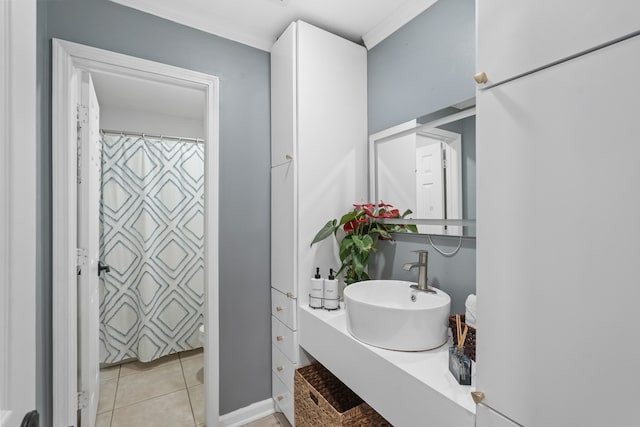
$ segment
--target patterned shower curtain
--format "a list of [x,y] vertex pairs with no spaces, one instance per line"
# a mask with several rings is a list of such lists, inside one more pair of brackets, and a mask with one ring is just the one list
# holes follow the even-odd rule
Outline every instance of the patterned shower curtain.
[[101,363],[110,364],[133,358],[146,362],[176,352],[199,347],[198,328],[203,321],[204,287],[204,145],[190,141],[134,136],[123,134],[103,134],[101,226],[100,254],[102,260],[111,267],[111,272],[101,275],[100,313],[101,319],[100,339]]

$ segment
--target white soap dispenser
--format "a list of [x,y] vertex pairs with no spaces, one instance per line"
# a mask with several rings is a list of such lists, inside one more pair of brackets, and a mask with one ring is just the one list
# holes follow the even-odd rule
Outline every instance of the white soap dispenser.
[[334,270],[330,268],[330,272],[328,278],[324,280],[324,308],[328,310],[335,310],[339,308],[338,280],[336,280],[334,274]]
[[311,288],[309,296],[309,306],[312,308],[323,308],[324,286],[324,281],[321,276],[319,272],[321,268],[317,267],[315,276],[311,278]]

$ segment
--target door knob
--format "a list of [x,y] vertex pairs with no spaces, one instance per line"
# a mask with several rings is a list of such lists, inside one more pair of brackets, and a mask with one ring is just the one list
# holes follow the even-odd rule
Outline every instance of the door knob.
[[283,341],[284,339],[284,337],[282,336],[278,336],[276,337],[277,341]]
[[281,401],[285,398],[281,395],[278,395],[277,398],[278,401]]
[[110,266],[106,264],[105,265],[102,261],[98,261],[98,275],[100,275],[102,271],[106,271],[104,272],[109,273],[110,271]]
[[283,311],[283,307],[279,306],[277,306],[276,309],[276,311],[281,312],[279,311]]
[[294,296],[292,292],[287,292],[286,295],[288,298],[294,298]]
[[485,394],[481,391],[475,391],[470,393],[473,400],[476,404],[478,404],[485,398]]
[[277,369],[278,372],[282,372],[283,371],[283,367],[282,366],[278,366]]
[[487,74],[484,72],[480,72],[474,75],[474,80],[477,82],[475,83],[482,84],[487,83],[488,79]]

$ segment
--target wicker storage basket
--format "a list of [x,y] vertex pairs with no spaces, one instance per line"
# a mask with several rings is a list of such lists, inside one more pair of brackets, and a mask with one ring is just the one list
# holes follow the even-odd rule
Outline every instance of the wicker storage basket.
[[308,366],[297,369],[294,376],[295,427],[331,427],[354,426],[360,427],[377,426],[392,426],[388,422],[318,362]]
[[[468,357],[474,361],[476,360],[476,328],[473,327],[464,323],[465,319],[465,315],[461,313],[460,317],[462,330],[466,324],[468,327],[468,331],[465,339],[464,346],[464,352]],[[452,333],[454,346],[457,345],[456,320],[455,315],[449,317],[449,322]]]

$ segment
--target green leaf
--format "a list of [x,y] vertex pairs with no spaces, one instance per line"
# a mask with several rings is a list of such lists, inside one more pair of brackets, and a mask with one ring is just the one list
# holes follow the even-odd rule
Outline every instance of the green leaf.
[[354,243],[359,250],[363,252],[367,252],[367,253],[372,249],[373,245],[373,240],[371,236],[367,234],[361,237],[353,234],[352,238]]
[[417,233],[418,231],[417,225],[411,224],[407,224],[406,226],[406,230],[410,232]]
[[355,210],[353,210],[343,215],[340,220],[340,225],[343,225],[357,217],[357,211]]
[[414,212],[410,209],[407,209],[401,216],[400,218],[406,218],[404,217],[410,214]]
[[368,256],[369,256],[368,252],[361,252],[356,250],[352,250],[351,253],[353,267],[354,271],[359,278],[364,271],[368,262]]
[[334,219],[327,222],[323,228],[317,233],[310,245],[311,246],[316,243],[325,239],[335,232],[334,231],[337,229],[337,221]]
[[377,227],[373,228],[371,232],[373,233],[377,233],[382,237],[386,239],[390,239],[391,237],[388,231],[386,230],[382,227],[378,225]]
[[350,254],[350,250],[354,243],[351,237],[353,236],[346,236],[341,242],[340,244],[339,253],[340,260],[344,263],[344,262]]

